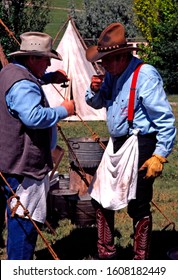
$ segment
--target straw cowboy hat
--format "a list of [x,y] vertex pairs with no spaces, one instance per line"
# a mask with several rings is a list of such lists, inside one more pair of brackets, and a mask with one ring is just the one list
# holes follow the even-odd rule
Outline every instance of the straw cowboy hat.
[[29,55],[40,56],[44,56],[60,60],[62,60],[62,58],[60,54],[54,50],[52,48],[52,39],[48,34],[39,32],[27,32],[20,35],[21,40],[20,49],[20,50],[9,54],[9,56],[25,56]]
[[127,44],[127,42],[125,36],[125,30],[124,26],[120,23],[112,23],[103,30],[98,40],[98,42],[97,46],[93,46],[89,47],[86,51],[86,57],[88,61],[93,62],[98,60],[105,56],[105,55],[116,52],[119,53],[129,52],[135,50],[142,50],[137,47],[133,47],[131,44]]

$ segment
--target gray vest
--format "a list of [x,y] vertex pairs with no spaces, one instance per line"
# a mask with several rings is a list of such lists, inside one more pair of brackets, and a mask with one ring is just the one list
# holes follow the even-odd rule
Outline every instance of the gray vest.
[[42,88],[38,82],[29,71],[14,64],[10,63],[1,70],[0,75],[0,171],[4,173],[11,174],[15,174],[25,176],[29,176],[35,178],[39,180],[43,179],[46,174],[53,168],[50,146],[51,134],[51,128],[43,129],[31,129],[26,127],[19,119],[12,116],[9,112],[6,103],[5,96],[7,91],[18,81],[26,79],[38,84],[41,92],[41,103],[44,107],[46,100]]

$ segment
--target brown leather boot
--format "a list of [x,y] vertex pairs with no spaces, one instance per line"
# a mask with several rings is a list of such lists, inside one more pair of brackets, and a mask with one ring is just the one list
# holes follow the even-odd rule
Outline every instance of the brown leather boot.
[[116,256],[116,249],[114,243],[114,211],[109,210],[101,208],[98,208],[96,211],[96,218],[98,234],[98,239],[97,243],[98,251],[98,255],[99,259],[114,259]]
[[134,260],[145,260],[149,258],[150,243],[151,239],[152,225],[152,216],[147,216],[137,222],[134,227],[135,232],[134,235]]

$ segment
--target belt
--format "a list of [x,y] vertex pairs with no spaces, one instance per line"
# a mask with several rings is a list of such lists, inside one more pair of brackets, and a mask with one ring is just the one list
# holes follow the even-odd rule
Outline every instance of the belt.
[[[157,134],[156,132],[152,132],[154,133],[145,134],[141,135],[143,134],[138,134],[138,138],[144,138],[151,139],[155,139]],[[114,136],[114,141],[125,141],[131,136],[133,135],[123,135],[125,136],[115,137]]]

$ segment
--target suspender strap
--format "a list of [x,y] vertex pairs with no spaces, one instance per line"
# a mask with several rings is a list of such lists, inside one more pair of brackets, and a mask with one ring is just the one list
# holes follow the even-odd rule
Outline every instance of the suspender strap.
[[130,94],[128,108],[128,119],[129,127],[133,126],[132,125],[133,120],[134,116],[134,106],[135,98],[136,86],[138,75],[140,69],[143,64],[142,62],[141,64],[139,64],[135,71],[134,70],[132,81],[130,90]]

